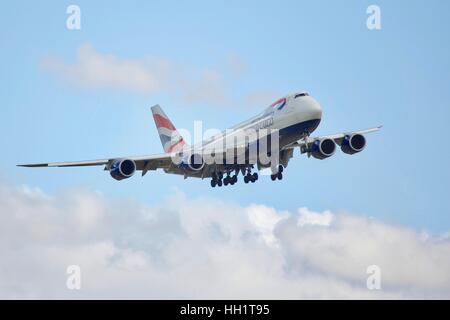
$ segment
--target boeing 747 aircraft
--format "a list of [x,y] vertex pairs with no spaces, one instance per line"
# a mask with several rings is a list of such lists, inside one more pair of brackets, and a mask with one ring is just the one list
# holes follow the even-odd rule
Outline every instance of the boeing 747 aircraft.
[[190,146],[180,134],[159,105],[150,108],[164,149],[164,153],[145,156],[136,156],[87,161],[49,163],[18,165],[24,167],[65,167],[88,166],[103,166],[115,180],[122,180],[132,177],[136,171],[142,171],[142,177],[150,170],[162,169],[167,173],[177,174],[186,177],[210,178],[211,186],[233,185],[237,182],[239,173],[242,174],[245,183],[254,183],[259,177],[255,171],[270,167],[272,181],[283,179],[283,169],[287,167],[295,149],[299,149],[301,153],[322,160],[330,157],[335,153],[337,144],[344,153],[351,155],[362,151],[366,145],[365,134],[378,131],[381,126],[359,131],[346,132],[325,136],[311,137],[311,133],[319,126],[322,115],[322,109],[319,103],[305,91],[282,97],[259,114],[237,125],[198,144]]

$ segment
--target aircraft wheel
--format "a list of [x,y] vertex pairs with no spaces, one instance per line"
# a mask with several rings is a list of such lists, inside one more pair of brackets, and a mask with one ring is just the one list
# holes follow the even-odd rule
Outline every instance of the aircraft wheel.
[[252,176],[253,180],[257,181],[258,179],[259,178],[257,173],[255,171],[255,174],[254,172]]
[[246,174],[244,177],[244,183],[246,183],[246,185],[249,181],[248,177]]
[[284,169],[285,168],[281,165],[279,165],[278,170],[279,173],[282,173]]
[[235,183],[239,180],[238,179],[236,174],[233,178],[234,183]]
[[281,172],[278,172],[277,176],[278,180],[282,180],[283,178],[283,176]]
[[217,183],[218,186],[221,187],[223,183],[222,180],[218,180]]
[[277,175],[271,175],[271,180],[274,181],[277,179]]
[[213,187],[213,189],[216,185],[216,180],[212,179],[211,182],[211,187]]
[[223,179],[223,183],[225,187],[226,186],[229,184],[229,180],[227,176],[226,178]]

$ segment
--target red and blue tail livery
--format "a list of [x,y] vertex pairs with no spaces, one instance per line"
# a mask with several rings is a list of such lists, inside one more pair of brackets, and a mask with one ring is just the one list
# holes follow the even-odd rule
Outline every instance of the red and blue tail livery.
[[163,148],[166,153],[177,152],[183,149],[187,145],[183,138],[178,132],[170,120],[159,105],[156,105],[151,108],[153,115],[154,121],[158,131]]

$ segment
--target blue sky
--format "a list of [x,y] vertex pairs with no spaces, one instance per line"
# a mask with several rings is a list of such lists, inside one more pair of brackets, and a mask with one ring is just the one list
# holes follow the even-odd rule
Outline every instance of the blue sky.
[[[340,210],[373,216],[382,220],[437,232],[448,231],[450,223],[449,179],[449,150],[445,145],[448,138],[450,66],[450,46],[448,42],[450,3],[443,1],[345,1],[340,4],[334,1],[288,2],[203,2],[135,1],[112,4],[106,1],[77,1],[82,13],[82,30],[66,30],[66,7],[73,2],[43,2],[38,4],[16,1],[3,4],[0,15],[1,63],[0,81],[2,105],[0,176],[3,183],[26,184],[54,194],[68,189],[87,188],[120,198],[131,198],[150,204],[159,204],[177,189],[192,198],[212,197],[243,205],[258,203],[285,210],[306,206],[315,210]],[[115,156],[161,153],[162,148],[148,107],[159,102],[177,127],[192,128],[194,120],[203,120],[206,128],[226,128],[258,112],[258,108],[247,106],[244,97],[254,92],[290,93],[304,88],[322,104],[324,111],[321,125],[316,133],[326,134],[384,124],[383,131],[369,136],[366,151],[352,157],[339,153],[325,161],[304,158],[297,153],[291,161],[282,182],[273,183],[267,177],[250,186],[242,183],[227,188],[211,189],[208,182],[151,172],[143,180],[138,176],[120,183],[98,168],[32,170],[14,167],[19,163],[93,159]],[[148,57],[161,57],[173,61],[179,66],[214,70],[223,75],[222,84],[230,98],[228,103],[191,102],[178,98],[178,92],[145,92],[107,88],[92,88],[71,83],[43,66],[46,57],[56,57],[68,64],[75,63],[79,48],[89,43],[98,53],[112,55],[120,59],[144,59]],[[366,27],[366,7],[374,2],[381,7],[382,30],[370,32]],[[245,67],[239,76],[230,74],[226,61],[237,56]],[[261,105],[261,109],[270,104],[271,100]]]

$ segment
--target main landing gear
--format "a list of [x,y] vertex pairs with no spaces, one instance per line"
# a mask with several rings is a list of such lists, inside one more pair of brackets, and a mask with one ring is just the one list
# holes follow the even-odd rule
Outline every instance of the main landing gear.
[[223,185],[225,186],[229,185],[233,185],[238,181],[237,177],[237,173],[231,177],[230,172],[227,172],[225,179],[224,177],[223,179],[223,174],[220,172],[218,173],[213,174],[211,181],[211,187],[213,187],[213,188],[217,186],[220,187]]
[[217,186],[220,187],[223,185],[222,178],[223,178],[223,174],[220,172],[218,173],[214,173],[212,176],[211,183],[211,187],[215,188],[217,184]]
[[223,178],[223,174],[220,172],[214,173],[212,176],[211,183],[211,187],[216,187],[216,186],[220,187],[223,185],[225,186],[230,185],[234,185],[238,180],[238,175],[240,171],[241,171],[244,177],[244,181],[246,184],[250,182],[253,183],[258,180],[258,175],[256,172],[252,174],[251,172],[251,168],[242,168],[240,169],[236,169],[234,175],[230,175],[233,170],[229,171],[227,171],[225,178]]
[[244,183],[246,183],[246,184],[250,182],[253,183],[258,180],[258,174],[256,172],[252,174],[251,173],[251,168],[247,169],[247,173],[244,177]]
[[282,175],[283,169],[284,169],[282,165],[279,165],[278,168],[278,172],[271,175],[271,180],[274,181],[278,179],[278,180],[282,180],[283,178],[283,173]]
[[233,185],[237,182],[237,175],[231,176],[228,174],[227,175],[223,180],[224,185],[227,186],[228,184]]
[[[238,175],[240,171],[243,176],[244,183],[248,184],[249,183],[253,183],[257,181],[259,177],[257,172],[252,173],[252,167],[244,168],[246,167],[240,167],[242,168],[232,169],[227,171],[225,177],[223,177],[223,173],[219,172],[213,173],[211,181],[211,187],[218,187],[230,185],[234,185],[238,180]],[[283,165],[279,165],[276,172],[271,175],[271,181],[280,180],[284,179],[282,173],[284,169]],[[235,175],[230,174],[235,170]]]

